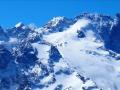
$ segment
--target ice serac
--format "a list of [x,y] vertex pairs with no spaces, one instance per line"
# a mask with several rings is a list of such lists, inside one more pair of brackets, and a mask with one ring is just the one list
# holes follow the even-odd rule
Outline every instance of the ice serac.
[[120,80],[120,49],[119,51],[120,43],[119,45],[120,39],[119,35],[120,25],[120,14],[117,14],[115,18],[108,16],[97,14],[84,13],[71,19],[64,17],[55,17],[47,23],[38,29],[34,24],[26,25],[22,23],[18,23],[12,28],[6,29],[6,30],[0,27],[0,90],[120,90],[120,84],[119,86]]

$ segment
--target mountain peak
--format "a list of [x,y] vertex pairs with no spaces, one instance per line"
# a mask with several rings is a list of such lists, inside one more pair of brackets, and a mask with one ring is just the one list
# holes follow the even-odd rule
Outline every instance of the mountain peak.
[[21,22],[18,23],[14,26],[17,28],[23,27],[25,25]]
[[58,16],[59,17],[54,17],[53,19],[48,22],[49,24],[50,22],[52,26],[56,26],[59,22],[64,20],[64,17]]

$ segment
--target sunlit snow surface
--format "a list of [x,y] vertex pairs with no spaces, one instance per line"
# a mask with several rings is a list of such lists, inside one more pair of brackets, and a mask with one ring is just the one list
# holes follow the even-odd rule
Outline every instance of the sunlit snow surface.
[[[5,89],[7,82],[12,82],[8,84],[10,90],[120,90],[120,67],[119,54],[116,53],[119,59],[115,60],[115,56],[111,56],[115,53],[114,52],[107,50],[104,44],[105,44],[100,34],[102,32],[104,35],[107,42],[106,32],[102,31],[99,33],[98,34],[99,30],[96,30],[99,25],[99,21],[96,26],[91,28],[90,25],[96,23],[96,21],[93,21],[85,17],[79,18],[79,17],[73,20],[69,19],[62,17],[55,17],[43,27],[39,28],[32,24],[27,26],[19,22],[13,29],[8,30],[8,33],[4,33],[1,27],[1,34],[0,43],[11,52],[7,55],[3,47],[0,48],[1,58],[1,67],[3,64],[6,68],[0,70],[0,90],[9,90]],[[10,60],[13,59],[10,63],[6,64],[9,60],[9,56],[14,56],[13,58],[11,57]],[[80,35],[80,31],[84,33],[83,37],[79,36]],[[19,76],[20,74],[21,78],[15,78]],[[106,22],[101,22],[102,25]],[[27,79],[27,80],[23,77],[24,75]],[[107,21],[109,20],[104,20]]]
[[[67,29],[62,32],[54,33],[49,35],[45,35],[44,38],[47,42],[52,43],[52,44],[57,46],[58,49],[63,57],[63,61],[67,62],[68,64],[78,72],[84,76],[86,76],[92,79],[98,86],[104,90],[120,90],[120,70],[120,62],[118,61],[116,61],[112,58],[107,58],[108,52],[103,49],[99,49],[104,45],[103,43],[99,41],[95,41],[95,37],[92,31],[92,30],[89,32],[87,32],[87,36],[86,38],[78,39],[76,35],[77,30],[79,30],[83,27],[87,25],[87,24],[91,22],[85,19],[80,19],[82,20],[78,20],[74,25],[71,25],[71,27]],[[91,51],[95,52],[95,54],[93,54],[87,52]],[[73,89],[76,90],[81,90],[79,89]],[[68,82],[71,81],[70,79]],[[72,78],[73,77],[69,78],[72,79]],[[73,79],[72,81],[74,81]]]

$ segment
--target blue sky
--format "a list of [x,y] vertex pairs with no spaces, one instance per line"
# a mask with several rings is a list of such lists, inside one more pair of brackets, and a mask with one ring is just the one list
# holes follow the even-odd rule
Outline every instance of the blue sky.
[[41,26],[48,22],[52,17],[57,16],[65,16],[71,18],[76,17],[74,16],[78,15],[83,12],[101,13],[109,15],[115,15],[115,13],[120,12],[120,0],[0,0],[0,25],[5,28],[11,27],[13,26],[17,23],[22,21],[23,23],[27,24],[31,23],[35,23],[37,26]]

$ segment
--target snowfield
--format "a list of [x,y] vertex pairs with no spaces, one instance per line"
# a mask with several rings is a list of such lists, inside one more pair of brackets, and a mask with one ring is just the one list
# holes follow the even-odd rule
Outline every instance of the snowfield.
[[[78,72],[84,76],[89,77],[98,85],[98,87],[102,88],[104,90],[120,90],[120,84],[119,86],[120,80],[119,74],[120,75],[118,68],[119,70],[120,65],[120,61],[115,61],[114,58],[108,58],[107,55],[109,54],[106,50],[100,49],[98,49],[104,45],[104,43],[99,41],[95,42],[95,37],[92,31],[90,32],[88,32],[87,37],[82,39],[77,39],[76,35],[77,30],[79,30],[83,27],[87,25],[87,24],[91,22],[85,19],[82,19],[76,22],[76,23],[66,30],[65,30],[62,32],[60,32],[44,36],[46,41],[47,41],[53,44],[54,46],[55,44],[63,57],[63,60],[66,62],[73,68]],[[92,55],[89,53],[86,52],[89,51],[93,51],[97,53],[96,55]],[[73,89],[76,90],[78,89]]]

